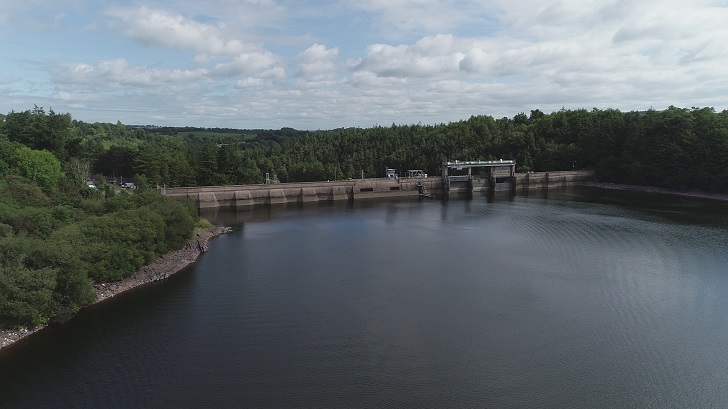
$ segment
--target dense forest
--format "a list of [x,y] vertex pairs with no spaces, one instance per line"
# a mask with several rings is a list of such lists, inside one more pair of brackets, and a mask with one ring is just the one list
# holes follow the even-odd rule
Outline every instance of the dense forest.
[[[289,128],[266,130],[209,129],[185,127],[126,126],[120,123],[86,123],[73,120],[69,114],[46,113],[41,107],[30,110],[6,114],[0,132],[8,141],[21,143],[33,150],[47,150],[62,162],[64,175],[78,179],[91,175],[131,179],[143,186],[182,186],[263,183],[266,173],[285,182],[383,176],[384,168],[421,169],[430,174],[439,174],[442,162],[448,160],[516,159],[519,172],[580,169],[593,169],[598,179],[604,181],[673,188],[696,189],[711,192],[728,192],[728,111],[717,113],[711,108],[670,108],[661,111],[621,112],[617,110],[563,110],[548,114],[538,110],[498,119],[483,115],[452,123],[436,125],[399,125],[314,131],[302,131]],[[0,160],[0,174],[7,165]]]
[[17,122],[6,120],[0,135],[0,328],[32,327],[68,317],[97,298],[92,283],[118,280],[130,275],[140,267],[168,252],[182,247],[191,236],[197,219],[196,212],[192,204],[169,199],[153,191],[141,189],[131,194],[124,192],[117,193],[107,184],[98,189],[86,186],[87,169],[77,154],[70,117],[36,110],[27,117],[31,120],[19,128]]
[[[191,234],[196,218],[192,205],[170,201],[154,192],[156,187],[262,183],[266,174],[285,182],[384,176],[384,168],[423,169],[426,173],[439,174],[443,160],[516,159],[519,172],[582,169],[592,169],[600,181],[728,193],[728,111],[717,113],[711,108],[670,108],[660,111],[621,112],[617,110],[563,110],[547,114],[538,110],[498,119],[481,114],[458,122],[435,125],[399,125],[312,131],[283,128],[279,130],[242,130],[222,128],[164,127],[85,122],[37,106],[32,109],[0,116],[0,327],[32,326],[71,314],[94,299],[92,282],[118,280],[165,252],[180,247]],[[140,190],[118,193],[105,181],[133,180]],[[88,178],[95,180],[96,188],[87,187]]]

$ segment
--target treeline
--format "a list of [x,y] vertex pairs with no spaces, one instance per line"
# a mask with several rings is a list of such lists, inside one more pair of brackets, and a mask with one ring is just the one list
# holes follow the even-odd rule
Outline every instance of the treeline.
[[323,131],[301,131],[290,128],[275,130],[248,130],[188,128],[128,128],[121,124],[96,123],[92,124],[72,120],[68,114],[45,113],[38,107],[31,111],[7,114],[3,131],[10,140],[20,142],[33,149],[46,149],[65,162],[64,173],[79,178],[92,174],[132,178],[145,186],[175,186],[262,183],[267,173],[285,182],[383,176],[384,168],[421,169],[430,174],[439,174],[442,162],[448,160],[471,160],[516,159],[521,172],[593,168],[599,180],[719,192],[728,192],[728,112],[717,113],[711,108],[670,108],[662,111],[622,112],[615,110],[563,110],[548,114],[538,110],[498,119],[483,115],[452,123],[436,125],[393,125],[389,127],[352,128]]
[[[171,200],[152,191],[141,191],[137,193],[116,193],[107,184],[98,190],[90,188],[69,169],[78,166],[79,158],[74,156],[72,127],[68,126],[62,133],[52,134],[65,142],[48,141],[41,128],[10,128],[14,140],[8,139],[8,127],[0,127],[0,328],[31,327],[67,317],[96,300],[93,282],[115,281],[125,277],[169,251],[181,248],[191,236],[197,217],[193,204]],[[29,126],[48,126],[58,119],[54,113],[46,114],[37,110],[31,114]],[[61,116],[69,126],[71,117]]]
[[483,115],[452,123],[436,125],[398,125],[316,131],[303,131],[287,128],[276,130],[237,130],[226,128],[181,128],[126,127],[121,124],[96,123],[92,124],[72,120],[68,114],[45,113],[37,107],[33,110],[7,114],[3,131],[10,140],[20,142],[34,149],[46,149],[67,163],[63,172],[78,177],[93,174],[130,178],[145,186],[177,186],[263,183],[266,172],[284,182],[384,176],[384,168],[421,169],[430,174],[440,174],[442,162],[448,160],[475,160],[516,159],[519,172],[582,169],[594,169],[599,180],[615,182],[701,190],[712,192],[728,192],[728,111],[717,113],[711,108],[671,108],[661,111],[621,112],[617,110],[563,110],[548,114],[538,110],[498,119]]

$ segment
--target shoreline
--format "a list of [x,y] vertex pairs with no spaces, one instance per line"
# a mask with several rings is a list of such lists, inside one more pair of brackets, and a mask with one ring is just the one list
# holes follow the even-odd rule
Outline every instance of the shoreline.
[[[218,236],[233,231],[228,227],[216,226],[210,230],[196,229],[193,236],[183,248],[166,254],[150,264],[142,267],[129,277],[116,282],[100,283],[95,283],[94,287],[97,297],[96,301],[83,308],[100,303],[126,291],[140,286],[149,283],[165,279],[192,264],[207,250],[209,241]],[[44,325],[32,329],[10,330],[0,330],[0,350],[13,344],[48,326]]]
[[587,187],[592,187],[609,190],[624,191],[655,194],[659,194],[683,197],[685,198],[704,199],[726,202],[728,202],[728,194],[712,193],[697,191],[682,190],[678,189],[662,188],[650,186],[632,185],[603,182],[588,182],[580,185]]

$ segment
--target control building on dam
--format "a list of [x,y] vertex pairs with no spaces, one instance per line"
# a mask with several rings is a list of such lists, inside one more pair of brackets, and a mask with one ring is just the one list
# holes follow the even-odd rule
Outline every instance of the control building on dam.
[[192,200],[198,209],[225,207],[234,208],[261,205],[371,199],[395,197],[439,197],[476,192],[505,192],[513,194],[530,190],[556,188],[588,184],[593,181],[593,173],[588,171],[549,172],[529,173],[515,173],[515,161],[459,161],[443,163],[442,176],[428,176],[419,171],[408,171],[407,176],[399,177],[393,169],[388,169],[388,177],[366,179],[289,183],[166,188],[163,193],[169,197]]
[[464,192],[499,191],[515,191],[517,186],[515,168],[516,162],[512,160],[500,160],[496,161],[461,161],[447,162],[443,163],[442,170],[443,193],[447,194]]

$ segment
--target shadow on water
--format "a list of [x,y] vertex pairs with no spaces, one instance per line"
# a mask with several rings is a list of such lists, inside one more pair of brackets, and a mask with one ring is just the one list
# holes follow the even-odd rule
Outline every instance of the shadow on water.
[[591,187],[576,187],[565,189],[553,189],[547,192],[546,199],[567,202],[585,202],[616,206],[628,209],[637,213],[652,217],[657,217],[680,223],[692,223],[715,226],[728,226],[728,220],[725,216],[728,212],[728,202],[708,199],[684,197],[666,194],[629,191],[610,190]]
[[248,206],[237,208],[218,208],[202,209],[198,211],[199,216],[220,225],[234,226],[253,221],[268,221],[288,217],[293,214],[299,215],[308,213],[313,214],[359,211],[378,208],[383,204],[387,206],[406,204],[415,204],[419,202],[438,202],[437,200],[406,197],[395,197],[391,198],[330,201],[321,201],[305,203],[294,203]]
[[200,216],[221,225],[236,226],[251,221],[265,221],[274,220],[293,213],[310,212],[318,214],[324,212],[359,211],[374,208],[382,204],[421,203],[437,202],[446,209],[449,201],[464,203],[466,212],[472,203],[511,203],[527,198],[554,202],[573,203],[595,203],[622,207],[646,216],[667,218],[674,222],[689,223],[698,223],[704,225],[727,226],[728,222],[724,215],[728,213],[728,203],[709,199],[689,198],[664,194],[600,189],[593,187],[568,187],[567,188],[526,190],[514,194],[509,191],[489,192],[467,192],[452,194],[448,196],[440,195],[437,199],[409,198],[388,198],[336,201],[322,201],[307,203],[295,203],[251,206],[236,208],[221,208],[203,209],[199,211]]

